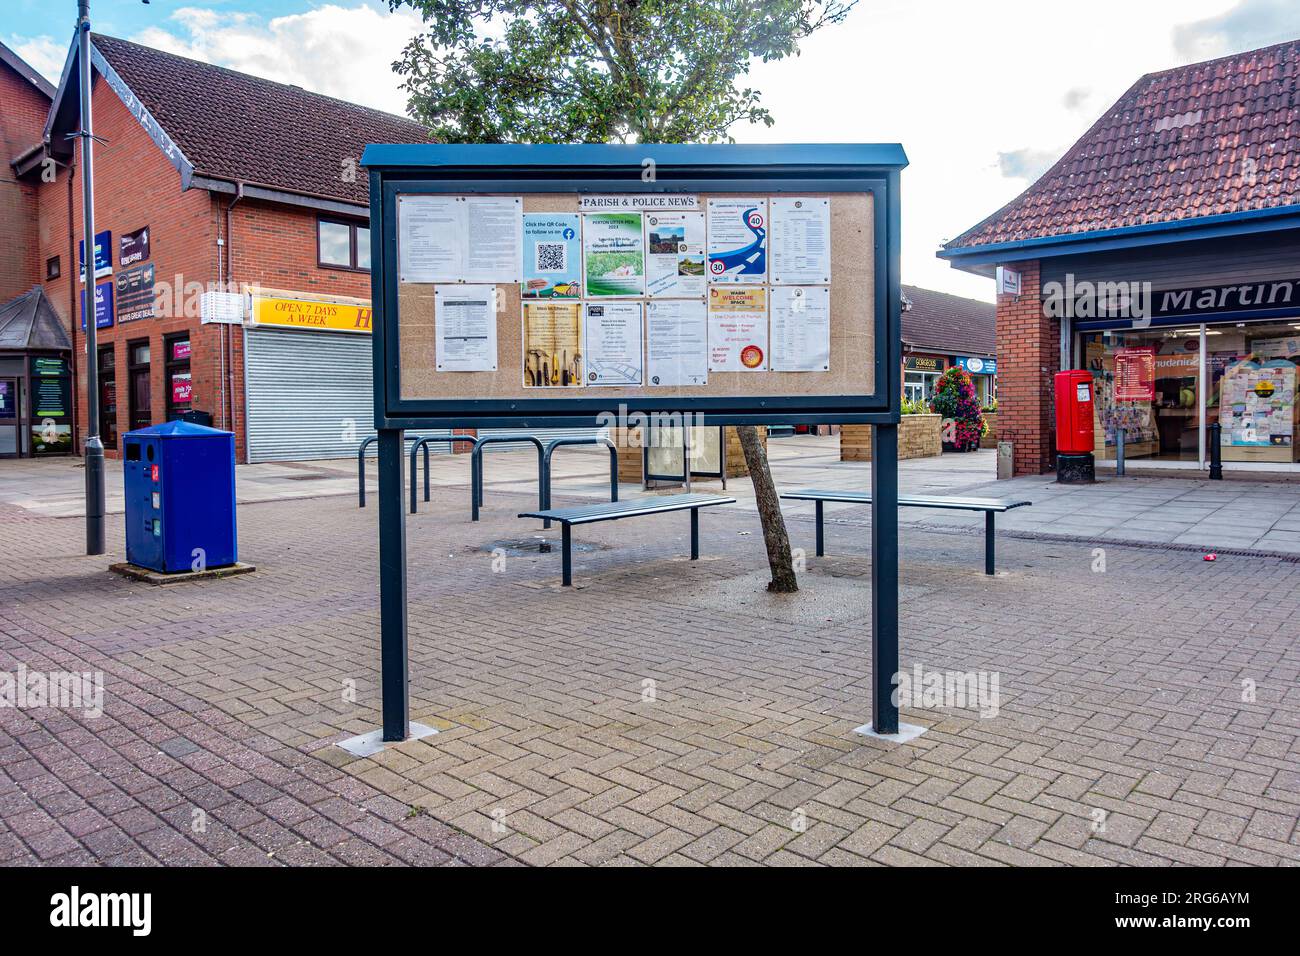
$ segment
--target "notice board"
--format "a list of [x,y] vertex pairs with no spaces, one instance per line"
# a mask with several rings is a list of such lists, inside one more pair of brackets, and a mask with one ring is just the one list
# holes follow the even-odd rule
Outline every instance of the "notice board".
[[[368,148],[365,164],[372,167],[372,227],[377,344],[377,422],[540,426],[594,422],[609,411],[697,413],[695,424],[880,421],[898,415],[897,168],[870,164],[858,147],[666,147],[655,181],[645,182],[623,147],[421,147]],[[607,160],[610,168],[583,177],[545,163],[499,182],[447,162],[501,150],[529,158]],[[778,160],[796,148],[808,161],[825,152],[808,170],[752,163],[763,152]],[[838,176],[826,174],[842,158]]]

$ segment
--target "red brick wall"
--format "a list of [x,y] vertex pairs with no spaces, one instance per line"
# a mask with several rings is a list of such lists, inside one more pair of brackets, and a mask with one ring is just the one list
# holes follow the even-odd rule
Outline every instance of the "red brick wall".
[[[111,230],[114,276],[120,271],[118,245],[121,235],[148,225],[157,289],[215,280],[215,248],[212,230],[212,203],[206,191],[181,191],[179,175],[105,82],[96,82],[93,95],[95,133],[106,141],[95,146],[95,231]],[[221,424],[216,352],[210,341],[216,337],[210,327],[200,329],[197,299],[180,296],[176,312],[160,312],[157,318],[118,324],[98,331],[98,346],[113,345],[117,396],[117,434],[130,430],[127,343],[150,342],[151,424],[166,421],[166,395],[163,336],[188,330],[192,339],[193,408],[213,412],[215,424]],[[74,331],[77,374],[77,426],[79,447],[86,434],[85,358],[79,299],[84,286],[78,279],[77,246],[82,237],[80,147],[78,143],[71,170],[61,170],[55,182],[40,185],[41,261],[58,254],[62,260],[62,278],[46,283],[47,294]],[[72,179],[72,196],[69,202],[69,174]]]
[[1051,433],[1054,428],[1053,375],[1059,368],[1060,340],[1059,320],[1045,316],[1040,298],[1039,262],[1015,264],[1023,279],[1020,296],[1001,294],[997,296],[998,440],[1014,442],[1014,475],[1044,474],[1052,469]]
[[0,135],[0,238],[0,304],[29,290],[43,278],[42,261],[39,256],[37,198],[36,185],[17,181],[9,161],[40,142],[50,102],[30,81],[20,76],[6,65],[0,64]]

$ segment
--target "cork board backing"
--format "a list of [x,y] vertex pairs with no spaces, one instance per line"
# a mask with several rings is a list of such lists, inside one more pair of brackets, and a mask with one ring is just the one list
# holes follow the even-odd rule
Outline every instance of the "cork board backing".
[[[520,284],[499,284],[502,308],[497,317],[497,370],[481,372],[435,372],[436,315],[433,283],[399,284],[398,295],[400,397],[405,400],[488,399],[670,399],[676,397],[819,396],[865,395],[874,393],[874,215],[872,194],[809,192],[799,196],[831,199],[830,370],[811,372],[709,372],[706,386],[609,386],[570,388],[525,387],[523,367],[523,322]],[[523,194],[523,212],[580,213],[577,193]],[[698,193],[700,211],[705,212],[708,198],[763,196],[762,190]]]

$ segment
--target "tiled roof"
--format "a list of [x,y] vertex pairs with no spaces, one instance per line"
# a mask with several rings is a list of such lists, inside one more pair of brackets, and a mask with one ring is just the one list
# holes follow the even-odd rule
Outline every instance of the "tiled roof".
[[13,350],[71,350],[71,342],[63,323],[48,300],[41,285],[0,305],[0,349]]
[[198,175],[353,203],[368,202],[368,177],[358,162],[367,143],[417,143],[429,141],[426,128],[412,120],[96,33],[93,43],[193,164]]
[[902,289],[905,302],[901,318],[903,343],[917,350],[959,355],[994,356],[996,346],[995,323],[996,308],[994,304],[903,284]]
[[1300,39],[1265,48],[1144,76],[1037,182],[1006,206],[944,247],[954,249],[1300,204]]

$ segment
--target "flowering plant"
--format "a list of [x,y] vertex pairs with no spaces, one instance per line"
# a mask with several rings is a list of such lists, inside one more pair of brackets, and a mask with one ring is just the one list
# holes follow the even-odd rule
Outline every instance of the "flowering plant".
[[954,366],[948,369],[938,381],[932,403],[934,410],[944,418],[954,423],[949,440],[959,451],[974,450],[987,430],[987,424],[981,411],[974,384],[969,373],[960,367]]

